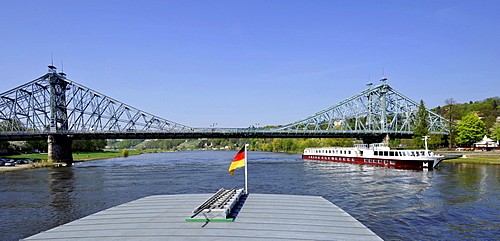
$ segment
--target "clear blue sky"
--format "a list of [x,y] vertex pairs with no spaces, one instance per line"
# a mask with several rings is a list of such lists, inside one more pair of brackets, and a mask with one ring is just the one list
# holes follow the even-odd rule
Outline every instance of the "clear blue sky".
[[418,102],[423,99],[428,108],[444,105],[446,99],[453,98],[459,103],[481,100],[500,95],[500,1],[423,0],[405,1],[349,1],[345,0],[309,1],[207,1],[124,1],[87,0],[83,1],[37,1],[14,0],[0,2],[0,93],[9,90],[45,74],[53,53],[54,64],[61,70],[61,60],[68,78],[122,102],[163,118],[193,127],[207,127],[216,122],[218,127],[241,127],[285,124],[303,118],[337,103],[360,92],[370,80],[377,84],[384,71],[390,85],[399,92]]

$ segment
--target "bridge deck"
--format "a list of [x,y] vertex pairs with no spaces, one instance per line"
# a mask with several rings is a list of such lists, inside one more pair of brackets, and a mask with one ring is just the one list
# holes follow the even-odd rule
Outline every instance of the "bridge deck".
[[111,208],[30,237],[23,240],[164,240],[232,240],[236,239],[257,240],[383,240],[358,221],[344,211],[322,197],[316,196],[306,196],[263,194],[251,194],[246,199],[233,222],[187,222],[186,218],[190,217],[194,208],[211,196],[210,194],[157,195],[147,197]]

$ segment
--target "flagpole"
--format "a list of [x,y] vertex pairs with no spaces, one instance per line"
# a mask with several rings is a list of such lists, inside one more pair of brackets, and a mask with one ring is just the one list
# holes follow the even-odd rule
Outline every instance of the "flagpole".
[[247,161],[248,158],[247,151],[248,144],[245,144],[245,194],[248,194],[248,175],[247,166],[248,168]]

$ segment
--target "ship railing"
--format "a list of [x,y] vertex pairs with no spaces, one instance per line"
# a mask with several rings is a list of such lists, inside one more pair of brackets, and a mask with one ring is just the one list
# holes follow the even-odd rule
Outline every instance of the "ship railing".
[[389,144],[387,143],[375,143],[368,145],[371,147],[368,149],[377,150],[388,150],[389,148]]
[[369,149],[369,145],[367,144],[354,144],[354,147],[357,149],[364,149],[368,150]]

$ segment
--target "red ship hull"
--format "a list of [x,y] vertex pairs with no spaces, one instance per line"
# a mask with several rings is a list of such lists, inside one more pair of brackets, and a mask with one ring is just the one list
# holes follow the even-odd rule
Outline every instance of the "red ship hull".
[[360,164],[367,165],[382,166],[391,168],[402,169],[432,169],[434,165],[434,161],[431,160],[427,161],[403,160],[399,160],[386,158],[370,158],[356,157],[334,156],[308,155],[302,154],[302,159],[314,160],[327,161],[339,162]]

